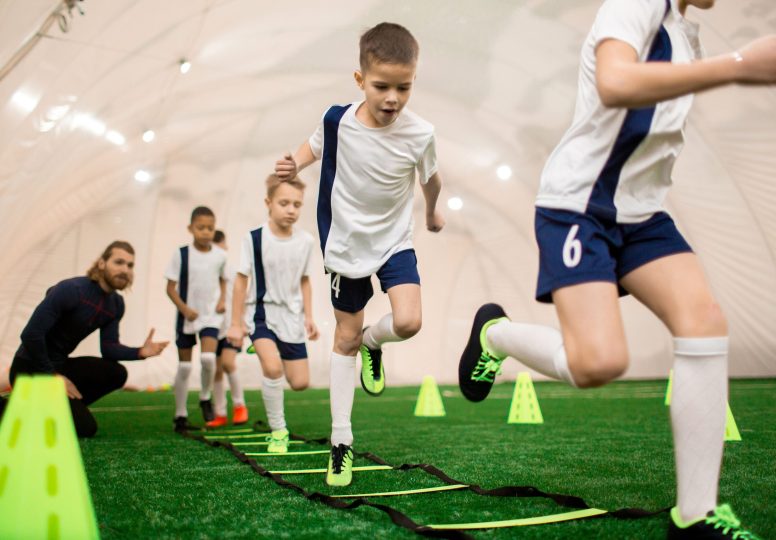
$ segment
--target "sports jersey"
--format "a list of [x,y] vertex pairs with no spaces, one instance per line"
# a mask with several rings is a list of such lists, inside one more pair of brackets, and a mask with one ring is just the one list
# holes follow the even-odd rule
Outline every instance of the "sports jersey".
[[266,225],[246,234],[242,239],[240,262],[236,271],[250,279],[246,296],[246,311],[244,319],[252,334],[257,322],[264,322],[282,341],[290,343],[301,343],[305,341],[306,335],[304,324],[304,307],[301,286],[301,277],[309,275],[311,254],[314,243],[312,235],[302,229],[293,229],[291,237],[283,238],[275,236]]
[[356,112],[363,101],[345,106],[334,106],[327,110],[316,130],[308,141],[315,157],[322,159],[318,203],[318,228],[326,270],[350,278],[361,278],[373,274],[396,252],[412,248],[412,204],[416,170],[421,183],[425,184],[437,170],[433,125],[405,108],[396,120],[386,127],[368,128],[356,118]]
[[539,207],[569,210],[593,215],[601,219],[623,223],[643,222],[661,210],[666,193],[671,183],[671,170],[684,142],[683,130],[694,97],[687,95],[639,109],[607,108],[601,102],[596,85],[596,49],[604,40],[615,39],[629,44],[637,53],[640,61],[686,63],[702,57],[703,53],[698,37],[698,26],[686,20],[679,12],[674,0],[606,0],[598,12],[595,22],[583,45],[578,83],[577,103],[572,124],[549,158],[543,171],[536,203]]
[[195,334],[205,328],[211,328],[220,329],[224,315],[216,313],[216,308],[220,294],[220,278],[224,278],[224,269],[227,257],[226,252],[217,246],[212,246],[210,250],[203,253],[190,244],[175,251],[165,272],[165,278],[177,283],[176,288],[183,301],[192,309],[198,312],[198,317],[193,321],[187,321],[180,313],[178,319],[179,333],[188,334]]

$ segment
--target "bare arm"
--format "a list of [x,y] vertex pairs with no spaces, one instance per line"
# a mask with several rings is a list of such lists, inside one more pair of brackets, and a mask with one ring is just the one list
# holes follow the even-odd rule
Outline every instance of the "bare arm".
[[176,289],[177,282],[168,279],[166,290],[167,294],[178,310],[188,320],[195,320],[199,314],[189,307],[182,299]]
[[771,35],[754,41],[738,52],[696,61],[688,64],[675,64],[668,62],[640,62],[636,51],[627,43],[613,39],[604,40],[596,49],[596,85],[602,102],[606,107],[635,108],[652,105],[658,102],[732,83],[769,84],[776,82],[776,36]]
[[432,175],[425,184],[421,184],[422,189],[425,201],[426,211],[426,223],[428,231],[439,232],[445,226],[445,220],[441,213],[436,207],[441,190],[442,182],[438,172]]
[[309,339],[316,340],[319,335],[318,329],[313,320],[312,311],[312,291],[309,276],[303,276],[301,279],[301,288],[303,299],[303,305],[305,324],[305,328]]
[[275,174],[280,178],[293,178],[302,170],[317,160],[314,155],[308,141],[305,141],[293,156],[288,152],[280,160],[276,161],[275,170]]
[[217,303],[216,310],[217,313],[225,313],[226,293],[226,281],[223,277],[219,277],[219,281],[220,295]]
[[227,332],[227,338],[233,345],[238,346],[241,344],[245,334],[243,327],[244,307],[247,288],[248,277],[238,272],[236,275],[234,282],[232,300],[232,317],[229,330]]

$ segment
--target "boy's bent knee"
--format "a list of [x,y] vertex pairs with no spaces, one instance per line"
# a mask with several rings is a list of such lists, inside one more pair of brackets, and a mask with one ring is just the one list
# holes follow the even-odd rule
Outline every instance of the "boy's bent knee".
[[414,336],[420,331],[422,325],[422,321],[420,317],[404,320],[394,320],[394,330],[396,335],[404,339],[407,339]]
[[601,356],[574,363],[570,363],[569,367],[575,383],[579,388],[592,388],[604,385],[621,376],[627,368],[628,363],[628,359],[626,355],[618,355],[614,356]]

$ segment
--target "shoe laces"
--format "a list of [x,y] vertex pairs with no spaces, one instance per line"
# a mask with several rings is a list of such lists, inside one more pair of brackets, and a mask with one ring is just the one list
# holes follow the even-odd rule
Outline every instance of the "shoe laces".
[[270,433],[272,434],[266,436],[265,440],[268,442],[280,443],[284,441],[288,436],[289,435],[277,436],[275,435],[281,433],[278,431],[274,431]]
[[342,471],[342,469],[345,458],[350,450],[350,447],[344,444],[340,444],[332,447],[331,455],[332,463],[332,467],[335,474],[340,474]]
[[[377,351],[367,348],[368,352],[369,352],[367,361],[369,362],[370,369],[372,373],[373,378],[377,380],[380,376],[381,368],[381,356],[378,351]],[[373,353],[378,352],[377,356]]]
[[483,351],[473,372],[471,378],[473,381],[480,382],[487,382],[492,383],[497,375],[501,374],[501,364],[504,360],[492,356],[485,351]]
[[732,538],[738,540],[758,540],[759,538],[754,533],[741,529],[741,524],[728,504],[722,504],[717,507],[705,520],[708,525],[713,525],[714,529],[722,529],[723,534],[728,534],[729,530],[733,532]]

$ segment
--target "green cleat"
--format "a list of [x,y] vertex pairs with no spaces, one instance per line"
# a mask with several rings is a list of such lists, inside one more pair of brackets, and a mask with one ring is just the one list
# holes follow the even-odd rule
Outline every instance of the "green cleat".
[[268,442],[267,452],[272,453],[288,453],[289,433],[287,429],[282,429],[273,431],[272,431],[270,435],[265,438]]
[[470,401],[478,402],[484,400],[490,392],[496,376],[501,372],[501,364],[505,358],[495,354],[487,348],[486,331],[493,325],[508,319],[503,309],[495,304],[485,304],[479,308],[475,316],[469,340],[459,362],[459,386],[463,395]]
[[363,344],[359,347],[362,361],[360,379],[363,389],[369,394],[373,396],[378,396],[383,393],[385,386],[385,376],[384,369],[381,357],[382,353],[381,349],[371,349]]
[[667,536],[668,540],[717,539],[750,540],[762,540],[757,535],[742,528],[739,521],[728,504],[721,504],[705,516],[686,523],[682,521],[677,507],[671,509]]
[[353,454],[352,447],[344,444],[340,444],[332,447],[328,463],[326,479],[327,486],[342,487],[350,485],[352,481],[352,472]]

